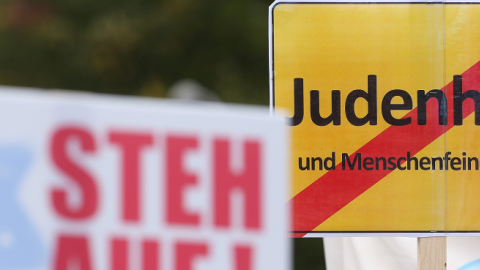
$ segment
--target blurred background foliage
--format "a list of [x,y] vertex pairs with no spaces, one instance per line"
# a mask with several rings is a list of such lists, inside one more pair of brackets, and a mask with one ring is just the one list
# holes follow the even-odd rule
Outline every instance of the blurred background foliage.
[[144,0],[4,0],[0,5],[0,84],[52,88],[87,90],[97,92],[164,97],[168,88],[175,82],[185,78],[193,79],[215,92],[223,101],[262,104],[268,104],[268,73],[267,10],[271,0],[236,0],[222,1],[204,0],[200,1],[188,0],[160,1]]
[[[272,0],[230,0],[226,1],[208,0],[172,0],[168,1],[144,0],[2,0],[0,6],[0,84],[6,85],[91,91],[95,92],[158,97],[166,97],[169,88],[177,82],[187,79],[196,81],[214,93],[223,101],[228,102],[268,105],[268,7]],[[294,270],[325,270],[322,239],[294,239]]]

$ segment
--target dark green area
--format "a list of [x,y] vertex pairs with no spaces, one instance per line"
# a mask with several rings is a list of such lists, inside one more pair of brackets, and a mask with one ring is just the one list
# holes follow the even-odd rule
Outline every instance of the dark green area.
[[193,79],[215,92],[223,101],[242,103],[268,104],[268,7],[271,0],[231,0],[227,1],[207,0],[178,0],[172,1],[138,0],[8,0],[0,3],[0,84],[82,90],[99,92],[163,97],[170,86],[176,81],[187,78]]
[[326,270],[325,261],[323,242],[323,239],[319,238],[295,238],[294,241],[294,270]]
[[[222,101],[255,104],[268,104],[268,7],[272,0],[168,0],[8,0],[0,2],[0,84],[7,85],[91,91],[95,92],[160,97],[165,97],[168,89],[173,83],[186,78],[193,79],[215,92]],[[325,269],[322,239],[294,239],[295,260],[295,270]]]

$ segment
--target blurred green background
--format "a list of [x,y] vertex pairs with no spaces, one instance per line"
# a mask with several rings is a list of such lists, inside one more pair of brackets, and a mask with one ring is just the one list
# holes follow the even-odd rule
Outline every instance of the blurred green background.
[[[172,1],[132,0],[2,0],[0,6],[0,84],[7,85],[91,91],[95,92],[158,97],[166,97],[171,86],[175,83],[185,79],[193,80],[214,93],[221,101],[229,102],[267,105],[269,96],[268,73],[268,10],[271,0],[230,0],[224,1],[202,0],[176,0]],[[325,270],[322,239],[294,239],[294,270]]]
[[82,90],[107,93],[164,97],[169,87],[175,82],[185,78],[193,79],[215,92],[224,102],[268,104],[268,65],[267,18],[270,1],[254,0],[203,1],[183,0],[165,1],[137,0],[3,0],[1,5],[0,28],[0,84]]

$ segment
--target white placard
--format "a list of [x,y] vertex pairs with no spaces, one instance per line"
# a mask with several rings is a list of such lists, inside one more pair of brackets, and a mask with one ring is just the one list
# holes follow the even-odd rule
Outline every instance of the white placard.
[[281,270],[290,268],[290,248],[287,236],[289,219],[287,208],[287,132],[282,120],[270,117],[267,109],[262,108],[216,104],[184,103],[146,99],[7,88],[0,88],[0,269],[111,270],[201,270],[214,269],[251,270],[272,269]]

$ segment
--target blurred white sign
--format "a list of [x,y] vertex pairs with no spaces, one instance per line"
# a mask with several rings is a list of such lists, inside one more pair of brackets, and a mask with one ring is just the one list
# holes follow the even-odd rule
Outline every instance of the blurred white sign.
[[287,197],[287,134],[283,121],[268,116],[268,110],[263,108],[202,104],[188,104],[136,98],[98,96],[89,94],[72,94],[0,88],[0,269],[111,270],[229,270],[290,269],[290,248],[287,236],[289,216],[285,202]]

